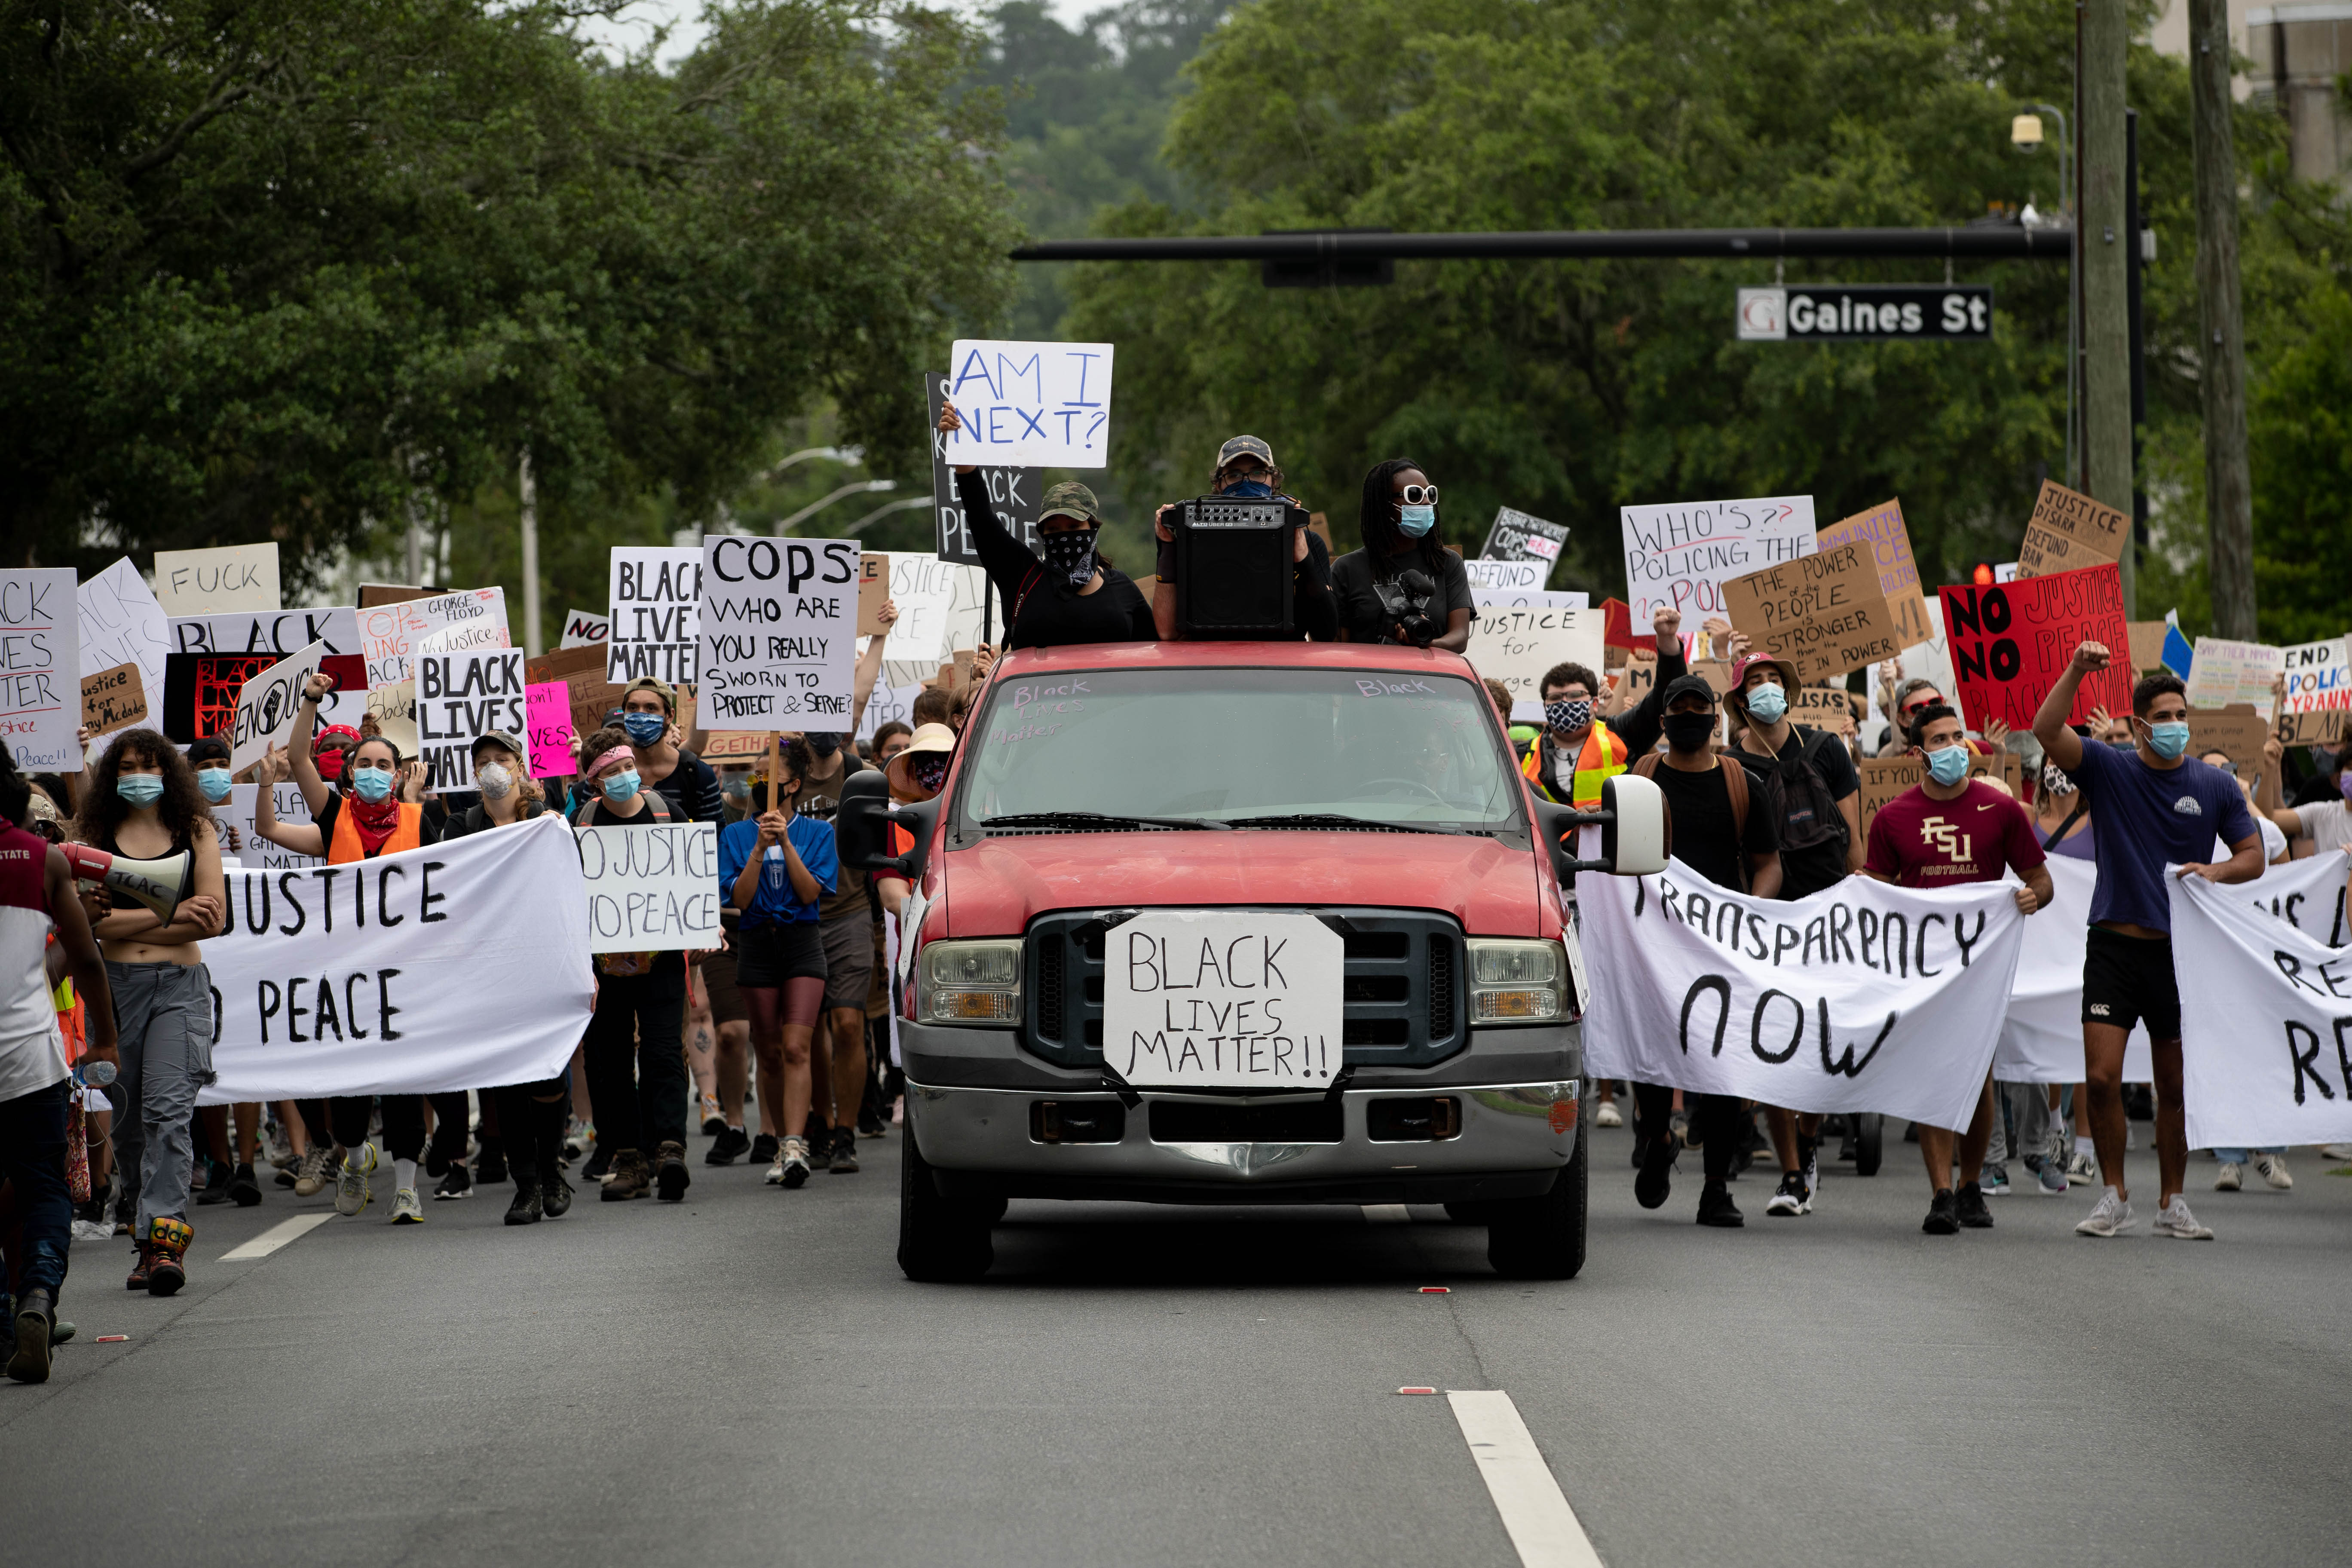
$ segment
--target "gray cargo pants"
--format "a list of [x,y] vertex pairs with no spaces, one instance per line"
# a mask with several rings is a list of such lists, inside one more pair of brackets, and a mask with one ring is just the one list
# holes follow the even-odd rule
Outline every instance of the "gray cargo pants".
[[204,964],[107,963],[120,1044],[121,1074],[109,1094],[115,1110],[112,1136],[118,1167],[140,1192],[133,1237],[143,1239],[155,1217],[185,1217],[194,1153],[191,1126],[198,1088],[213,1080],[214,1012],[208,970]]

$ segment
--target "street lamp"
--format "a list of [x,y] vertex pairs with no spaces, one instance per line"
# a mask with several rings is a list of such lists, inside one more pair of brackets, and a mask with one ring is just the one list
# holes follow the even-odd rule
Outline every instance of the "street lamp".
[[2035,153],[2044,142],[2044,128],[2040,115],[2047,114],[2057,121],[2059,163],[2059,210],[2067,216],[2071,226],[2068,285],[2066,464],[2067,485],[2079,489],[2075,417],[2080,354],[2078,337],[2079,267],[2082,243],[2081,225],[2074,220],[2071,139],[2065,116],[2056,106],[2033,102],[2013,117],[2011,129],[2012,144],[2027,154]]
[[931,504],[932,497],[926,494],[898,500],[885,504],[848,525],[843,531],[845,534],[858,535],[866,527],[887,514]]
[[835,501],[853,494],[885,491],[896,489],[896,479],[882,479],[868,481],[854,482],[839,489],[782,521],[777,526],[779,533],[788,532],[793,526]]

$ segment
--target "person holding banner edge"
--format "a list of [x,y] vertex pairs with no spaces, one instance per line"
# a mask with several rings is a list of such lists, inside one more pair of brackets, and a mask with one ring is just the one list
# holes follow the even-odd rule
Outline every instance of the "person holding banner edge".
[[[1968,774],[1970,753],[1961,716],[1947,705],[1934,703],[1915,715],[1906,738],[1927,769],[1922,782],[1880,809],[1873,823],[1861,876],[1906,888],[1936,888],[2000,880],[2004,869],[2015,871],[2025,884],[2014,891],[2020,912],[2029,916],[2049,904],[2055,891],[2030,818],[2007,790]],[[1990,1070],[1974,1111],[1958,1147],[1959,1182],[1951,1185],[1956,1141],[1952,1131],[1920,1123],[1919,1146],[1931,1179],[1931,1207],[1921,1229],[1930,1235],[1952,1235],[1961,1228],[1990,1228],[1994,1222],[1979,1185],[1996,1112]]]
[[[2126,1129],[2120,1089],[2124,1055],[2131,1026],[2145,1018],[2152,1040],[2161,1205],[2153,1227],[2158,1236],[2210,1240],[2214,1233],[2196,1220],[2181,1195],[2186,1171],[2179,1001],[2164,870],[2226,885],[2253,880],[2262,872],[2261,838],[2234,780],[2187,756],[2189,708],[2182,681],[2168,672],[2143,677],[2132,689],[2131,753],[2084,742],[2067,724],[2083,677],[2107,667],[2112,656],[2103,643],[2083,641],[2036,712],[2033,729],[2047,759],[2067,773],[2101,816],[2095,847],[2097,874],[2084,965],[2083,1007],[2088,1122],[2107,1185],[2077,1232],[2109,1238],[2134,1225],[2123,1165]],[[2217,836],[2232,853],[2222,864],[2206,861]]]

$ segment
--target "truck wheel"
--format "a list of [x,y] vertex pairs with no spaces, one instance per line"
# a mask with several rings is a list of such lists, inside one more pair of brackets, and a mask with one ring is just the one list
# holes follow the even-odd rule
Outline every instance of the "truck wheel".
[[940,1193],[910,1129],[902,1142],[901,1213],[897,1260],[907,1278],[920,1282],[963,1282],[980,1279],[993,1263],[988,1206],[946,1197]]
[[1880,1113],[1862,1113],[1853,1118],[1856,1127],[1856,1175],[1865,1177],[1874,1175],[1879,1169],[1883,1160],[1884,1115]]
[[1559,1171],[1549,1192],[1538,1197],[1495,1202],[1488,1209],[1488,1256],[1491,1266],[1504,1278],[1568,1279],[1580,1273],[1586,1253],[1588,1174],[1588,1150],[1584,1119],[1580,1115],[1575,1152],[1570,1163]]

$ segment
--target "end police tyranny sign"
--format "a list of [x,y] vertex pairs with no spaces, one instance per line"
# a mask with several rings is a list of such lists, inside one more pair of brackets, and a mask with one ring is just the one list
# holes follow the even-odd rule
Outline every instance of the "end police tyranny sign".
[[1993,289],[1976,286],[1829,286],[1802,288],[1740,289],[1737,300],[1737,337],[1742,341],[1990,341]]

